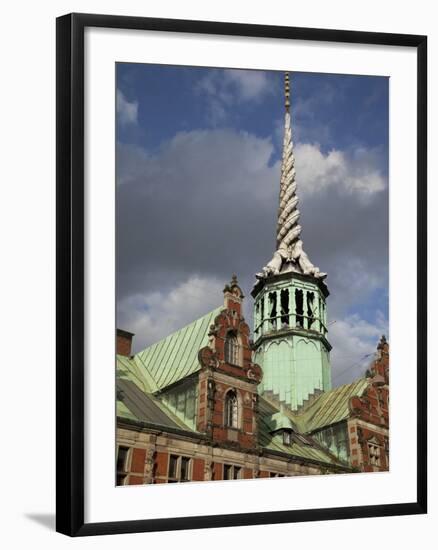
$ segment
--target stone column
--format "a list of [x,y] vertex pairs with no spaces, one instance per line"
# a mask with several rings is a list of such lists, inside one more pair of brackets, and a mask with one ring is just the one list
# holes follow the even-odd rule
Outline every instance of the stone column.
[[145,465],[144,476],[144,484],[152,484],[154,480],[154,474],[155,452],[155,445],[146,447]]

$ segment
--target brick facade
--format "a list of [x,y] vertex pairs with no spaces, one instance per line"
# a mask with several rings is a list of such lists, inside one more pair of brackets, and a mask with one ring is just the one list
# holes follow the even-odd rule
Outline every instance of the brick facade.
[[350,418],[348,424],[349,443],[352,465],[364,472],[389,470],[389,345],[383,336],[377,348],[377,356],[369,372],[370,382],[362,396],[351,398],[349,406],[350,410]]
[[[224,309],[216,318],[209,331],[209,345],[199,351],[199,360],[201,367],[199,378],[198,420],[197,429],[207,434],[213,441],[224,443],[236,449],[254,449],[257,444],[257,388],[262,376],[260,367],[252,362],[252,355],[249,337],[250,331],[242,315],[242,304],[243,294],[234,277],[231,283],[224,288]],[[232,392],[237,398],[237,419],[235,425],[231,425],[227,416],[227,397]],[[228,348],[230,339],[235,343],[231,356]]]

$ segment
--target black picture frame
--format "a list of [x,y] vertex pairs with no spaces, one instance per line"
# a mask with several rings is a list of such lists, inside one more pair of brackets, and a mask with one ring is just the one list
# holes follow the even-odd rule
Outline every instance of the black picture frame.
[[[56,452],[57,467],[56,530],[70,536],[78,536],[265,524],[415,514],[422,514],[427,512],[427,418],[426,414],[427,362],[427,284],[426,280],[427,250],[426,168],[427,164],[427,36],[229,23],[73,13],[57,18],[57,101],[56,105],[57,127],[57,334],[56,431],[57,435]],[[417,250],[418,299],[417,330],[417,406],[418,422],[417,445],[417,501],[397,504],[207,516],[169,518],[99,523],[84,523],[84,218],[84,30],[88,27],[97,27],[253,37],[410,47],[417,50]]]

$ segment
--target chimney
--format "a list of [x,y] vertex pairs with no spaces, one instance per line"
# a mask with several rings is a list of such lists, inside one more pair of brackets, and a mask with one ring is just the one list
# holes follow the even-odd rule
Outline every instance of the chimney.
[[134,335],[133,333],[121,329],[117,329],[117,337],[116,354],[130,357],[131,355],[132,340]]

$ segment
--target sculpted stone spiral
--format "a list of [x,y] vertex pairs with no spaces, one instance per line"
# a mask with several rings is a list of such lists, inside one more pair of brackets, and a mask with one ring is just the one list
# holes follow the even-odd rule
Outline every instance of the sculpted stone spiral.
[[325,278],[326,274],[320,272],[319,268],[313,265],[304,251],[301,239],[301,228],[299,224],[300,212],[297,206],[298,204],[295,164],[295,159],[293,149],[290,108],[290,99],[289,76],[286,72],[285,79],[285,105],[286,109],[280,184],[280,190],[277,229],[276,250],[272,259],[256,277],[262,278],[288,271],[294,271],[321,279]]

